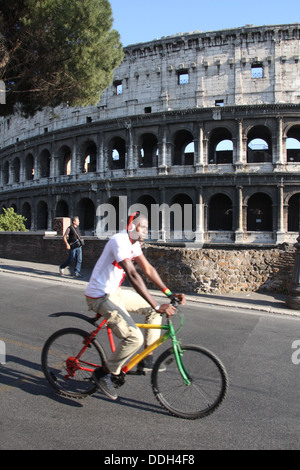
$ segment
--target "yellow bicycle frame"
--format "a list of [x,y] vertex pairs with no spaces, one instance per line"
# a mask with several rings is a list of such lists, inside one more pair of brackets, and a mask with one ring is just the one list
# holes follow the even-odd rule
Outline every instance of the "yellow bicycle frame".
[[164,342],[171,336],[171,334],[169,330],[169,327],[164,325],[146,324],[140,324],[136,323],[136,326],[141,329],[161,329],[161,330],[165,329],[169,331],[166,333],[146,348],[141,352],[134,356],[122,369],[123,372],[126,373],[130,370],[149,354],[152,352]]

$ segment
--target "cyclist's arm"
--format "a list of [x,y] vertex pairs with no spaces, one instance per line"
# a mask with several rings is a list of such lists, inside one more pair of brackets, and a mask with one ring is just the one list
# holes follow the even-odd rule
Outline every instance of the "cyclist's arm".
[[[124,270],[130,282],[134,288],[152,307],[154,310],[158,304],[152,296],[148,290],[142,278],[135,268],[131,260],[126,259],[118,263]],[[170,316],[175,312],[175,308],[169,304],[162,304],[157,311],[160,313],[164,313],[168,316]]]
[[147,278],[160,290],[162,290],[166,287],[159,275],[156,269],[151,265],[147,259],[144,254],[141,255],[135,258],[135,260]]
[[[149,262],[146,257],[143,254],[135,258],[135,260],[143,272],[148,278],[159,290],[163,291],[166,287],[164,283],[158,273],[156,269]],[[178,298],[182,305],[186,304],[185,303],[185,299],[184,294],[172,294],[177,298]]]

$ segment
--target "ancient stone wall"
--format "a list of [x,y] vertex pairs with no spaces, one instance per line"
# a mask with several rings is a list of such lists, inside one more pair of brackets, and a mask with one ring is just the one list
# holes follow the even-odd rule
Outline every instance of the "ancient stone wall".
[[[148,259],[156,268],[170,289],[191,293],[213,293],[250,292],[262,289],[270,292],[287,293],[287,287],[290,281],[294,264],[294,258],[295,248],[290,245],[284,244],[272,248],[260,247],[244,247],[239,249],[219,247],[213,248],[195,248],[153,245],[146,245],[144,251]],[[59,265],[65,258],[67,253],[61,237],[49,236],[33,233],[9,233],[1,232],[0,237],[0,258],[20,260]],[[92,269],[103,249],[105,242],[94,237],[86,237],[83,255],[83,267]]]
[[286,293],[291,277],[294,264],[294,248],[287,245],[282,245],[272,249],[261,248],[253,249],[249,247],[243,249],[211,248],[196,249],[184,248],[160,247],[150,246],[146,248],[145,253],[157,268],[162,277],[171,289],[197,293],[219,293],[242,292],[253,292],[261,289],[272,292]]

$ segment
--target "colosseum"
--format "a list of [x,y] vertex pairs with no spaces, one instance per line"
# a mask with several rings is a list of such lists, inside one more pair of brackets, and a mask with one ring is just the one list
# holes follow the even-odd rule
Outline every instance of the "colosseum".
[[[98,230],[99,209],[109,204],[116,209],[118,227],[125,217],[126,209],[140,203],[150,211],[152,206],[158,208],[158,224],[150,220],[149,238],[154,241],[188,241],[192,244],[250,244],[275,245],[294,242],[299,230],[300,188],[300,113],[299,24],[256,27],[252,25],[219,31],[182,33],[125,47],[123,63],[115,70],[113,83],[104,91],[98,106],[74,109],[66,104],[52,110],[46,109],[28,120],[17,115],[1,118],[0,181],[0,203],[2,207],[14,207],[17,212],[25,216],[29,231],[51,231],[56,218],[80,215],[81,229],[85,235],[107,237],[108,223]],[[173,207],[181,208],[180,222],[175,222]],[[187,218],[190,222],[188,229],[180,230]]]

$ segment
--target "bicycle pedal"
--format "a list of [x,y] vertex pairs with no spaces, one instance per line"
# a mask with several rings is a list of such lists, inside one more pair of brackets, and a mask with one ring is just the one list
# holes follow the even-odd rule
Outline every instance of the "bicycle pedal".
[[126,376],[125,375],[122,371],[119,375],[111,375],[111,380],[115,388],[118,388],[124,385]]

